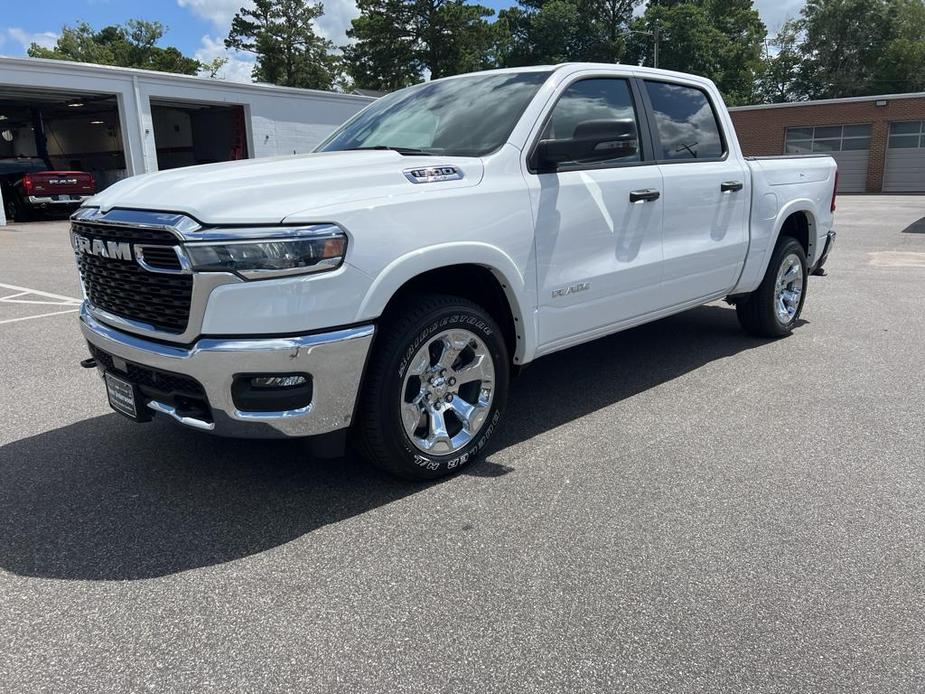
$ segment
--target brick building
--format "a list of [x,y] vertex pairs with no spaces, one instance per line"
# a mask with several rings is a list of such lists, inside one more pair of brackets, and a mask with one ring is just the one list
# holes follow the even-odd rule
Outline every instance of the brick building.
[[832,154],[839,163],[840,191],[878,193],[925,192],[925,93],[915,93],[740,107],[730,109],[739,140],[746,155],[776,155],[790,153],[824,152]]

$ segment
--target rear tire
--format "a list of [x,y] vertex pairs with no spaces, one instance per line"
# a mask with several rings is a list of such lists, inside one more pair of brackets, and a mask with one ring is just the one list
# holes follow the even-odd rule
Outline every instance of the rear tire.
[[782,236],[778,240],[762,282],[756,290],[736,304],[737,315],[741,325],[750,334],[761,337],[779,338],[790,334],[798,320],[805,300],[808,272],[805,253],[800,243],[792,237]]
[[385,319],[376,338],[358,408],[356,424],[361,452],[373,464],[391,474],[410,480],[435,479],[457,471],[470,463],[481,454],[499,422],[506,402],[510,370],[506,343],[500,330],[488,313],[475,303],[457,297],[433,294],[411,297],[391,312],[393,318]]

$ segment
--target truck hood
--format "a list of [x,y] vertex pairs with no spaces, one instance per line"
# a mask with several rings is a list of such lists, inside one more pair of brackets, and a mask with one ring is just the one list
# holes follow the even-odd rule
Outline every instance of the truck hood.
[[[118,182],[85,203],[106,211],[115,207],[183,212],[206,224],[278,223],[297,212],[303,217],[317,209],[348,201],[352,203],[402,195],[428,194],[433,191],[478,185],[483,175],[483,164],[477,157],[405,156],[393,151],[342,151],[293,156],[255,159],[183,168],[137,176]],[[462,171],[463,179],[430,183],[413,183],[403,174],[407,169],[451,165]],[[314,221],[330,221],[320,218]]]

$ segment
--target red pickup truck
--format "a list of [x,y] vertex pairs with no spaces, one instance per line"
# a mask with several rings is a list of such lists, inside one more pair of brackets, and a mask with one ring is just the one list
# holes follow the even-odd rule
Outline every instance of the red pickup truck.
[[43,159],[35,157],[0,158],[0,190],[6,215],[9,220],[22,220],[31,218],[39,210],[58,210],[69,213],[95,193],[95,180],[90,173],[79,171],[63,171],[53,170]]

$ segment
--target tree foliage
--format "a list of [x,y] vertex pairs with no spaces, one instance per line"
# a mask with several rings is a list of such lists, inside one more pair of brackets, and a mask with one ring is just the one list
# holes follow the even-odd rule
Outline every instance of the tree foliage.
[[799,24],[793,20],[789,20],[782,25],[778,33],[767,41],[765,57],[765,61],[758,75],[757,88],[757,95],[760,100],[771,103],[783,103],[800,99],[804,90],[801,81],[803,77],[803,61],[801,53],[801,32]]
[[762,68],[761,61],[766,29],[751,0],[675,0],[649,3],[644,14],[635,20],[632,27],[637,32],[647,32],[650,36],[639,33],[633,34],[630,40],[629,60],[641,64],[653,66],[655,49],[654,34],[657,29],[659,36],[659,58],[658,67],[703,75],[715,81],[728,103],[739,104],[751,101],[755,93],[755,77]]
[[196,74],[205,66],[200,61],[183,55],[177,48],[170,46],[163,48],[156,45],[166,33],[166,28],[162,23],[139,20],[129,20],[126,24],[107,26],[97,32],[86,23],[63,27],[61,34],[53,48],[45,48],[33,43],[27,51],[29,56],[145,69],[185,74]]
[[358,0],[357,5],[360,15],[354,20],[347,34],[354,42],[344,48],[347,71],[357,87],[381,90],[394,90],[420,81],[427,76],[435,78],[492,67],[491,55],[495,32],[487,20],[495,13],[487,7],[458,0]]
[[339,58],[333,54],[334,43],[315,32],[315,21],[324,13],[322,2],[310,3],[303,0],[255,0],[253,8],[242,7],[233,19],[229,34],[225,41],[225,47],[255,55],[257,59],[252,75],[255,80],[286,86],[321,89],[331,89],[337,76]]
[[768,56],[759,80],[761,95],[767,101],[832,98],[925,90],[925,0],[808,0],[799,18],[787,23],[771,43],[777,53]]
[[824,98],[832,96],[854,96],[864,93],[874,79],[877,61],[883,48],[889,22],[887,17],[888,3],[881,0],[808,0],[802,11],[801,27],[804,33],[803,54],[803,82],[811,97]]
[[518,6],[500,11],[499,24],[497,59],[502,66],[518,66],[536,64],[551,64],[568,61],[583,61],[617,63],[623,59],[626,48],[626,35],[634,8],[642,0],[520,0]]
[[[807,0],[798,17],[788,21],[770,38],[752,0],[647,0],[642,16],[633,15],[644,0],[517,0],[517,5],[501,10],[493,23],[493,9],[465,0],[357,0],[358,14],[348,31],[349,45],[338,47],[316,30],[316,22],[323,14],[323,3],[309,0],[255,0],[235,14],[225,46],[257,56],[253,79],[282,85],[312,88],[395,90],[423,80],[490,68],[581,61],[654,65],[656,32],[659,40],[659,67],[703,75],[715,80],[728,103],[779,102],[925,90],[925,0]],[[205,63],[183,55],[175,46],[159,47],[167,28],[158,22],[134,20],[96,30],[85,23],[64,27],[54,49],[32,44],[27,52],[31,56],[215,76],[227,61],[224,57]]]

